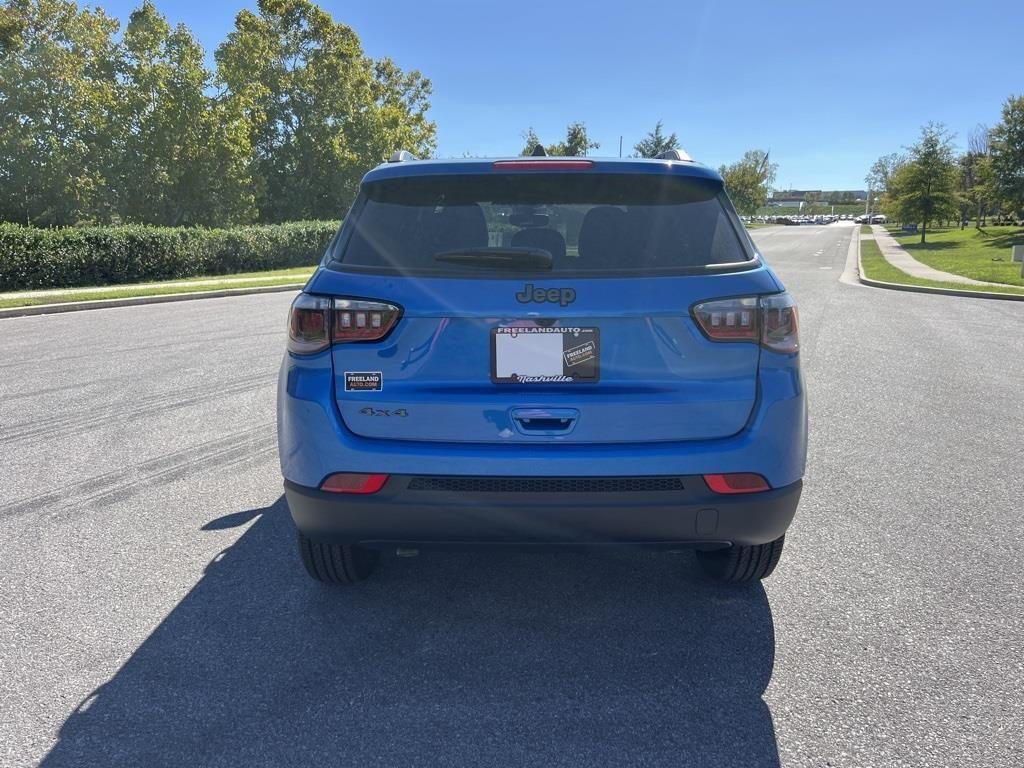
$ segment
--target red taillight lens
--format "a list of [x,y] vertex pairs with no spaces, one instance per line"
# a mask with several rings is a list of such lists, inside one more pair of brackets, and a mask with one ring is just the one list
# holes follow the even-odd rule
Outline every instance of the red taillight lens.
[[739,494],[760,492],[770,490],[770,486],[762,476],[752,473],[729,473],[725,474],[707,474],[703,476],[706,483],[710,490],[718,494]]
[[288,347],[289,351],[298,354],[314,354],[327,348],[330,343],[328,331],[330,321],[331,299],[308,294],[300,293],[293,302],[290,310]]
[[383,302],[349,299],[335,299],[302,293],[294,301],[290,310],[288,350],[296,354],[315,354],[327,348],[333,343],[341,343],[365,341],[377,341],[385,337],[399,320],[402,311],[399,307]]
[[693,315],[704,332],[712,341],[756,341],[758,337],[758,301],[756,297],[745,297],[702,303],[693,307]]
[[550,160],[524,159],[522,160],[512,160],[496,161],[491,165],[494,170],[543,171],[582,170],[590,169],[594,165],[593,161],[582,159]]
[[344,299],[335,299],[333,317],[332,340],[336,342],[367,341],[377,340],[386,336],[397,322],[401,313],[400,309],[393,305],[381,302]]
[[320,490],[333,493],[370,494],[378,492],[385,484],[389,476],[384,474],[336,473],[327,477],[321,485]]
[[761,298],[761,317],[762,323],[761,344],[774,351],[786,354],[794,354],[799,350],[798,327],[798,315],[795,303],[791,296],[786,293]]
[[705,335],[712,341],[754,341],[771,350],[786,354],[795,354],[799,349],[798,336],[797,309],[794,301],[788,292],[764,297],[741,297],[701,303],[692,307],[692,315]]

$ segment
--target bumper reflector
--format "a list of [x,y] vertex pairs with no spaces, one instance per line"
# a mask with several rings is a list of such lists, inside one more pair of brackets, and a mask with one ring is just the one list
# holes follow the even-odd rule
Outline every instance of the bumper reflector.
[[762,476],[754,473],[728,473],[726,474],[706,474],[702,476],[710,490],[719,494],[738,494],[760,492],[770,490],[770,486]]
[[371,494],[379,491],[385,484],[389,476],[384,474],[336,473],[327,477],[320,486],[320,490],[333,493]]

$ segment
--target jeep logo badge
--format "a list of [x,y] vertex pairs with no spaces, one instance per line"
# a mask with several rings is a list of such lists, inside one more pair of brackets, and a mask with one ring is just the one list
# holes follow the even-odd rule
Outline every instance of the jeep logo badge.
[[555,288],[547,289],[537,288],[532,284],[526,284],[520,293],[514,294],[519,303],[558,303],[562,308],[575,301],[576,293],[573,288]]

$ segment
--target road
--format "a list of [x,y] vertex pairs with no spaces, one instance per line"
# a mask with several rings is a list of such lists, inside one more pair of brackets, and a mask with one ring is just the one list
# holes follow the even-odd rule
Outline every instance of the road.
[[289,295],[277,294],[0,320],[0,552],[0,764],[14,766],[442,766],[1019,766],[1024,764],[1024,592],[1021,587],[1024,430],[1024,304],[894,292],[841,283],[852,227],[759,228],[753,235],[799,301],[812,428],[805,492],[779,571],[762,585],[731,589],[703,581],[691,556],[629,551],[584,553],[425,553],[407,560],[389,556],[373,580],[350,592],[320,588],[301,573],[281,492],[274,440],[274,389]]

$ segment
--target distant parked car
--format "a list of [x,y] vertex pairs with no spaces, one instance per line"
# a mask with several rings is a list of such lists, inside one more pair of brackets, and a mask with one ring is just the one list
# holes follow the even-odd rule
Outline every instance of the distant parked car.
[[875,224],[885,224],[887,221],[887,217],[882,214],[876,214],[871,217],[870,223]]

